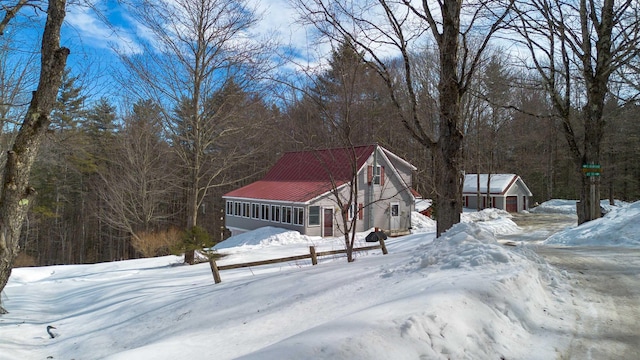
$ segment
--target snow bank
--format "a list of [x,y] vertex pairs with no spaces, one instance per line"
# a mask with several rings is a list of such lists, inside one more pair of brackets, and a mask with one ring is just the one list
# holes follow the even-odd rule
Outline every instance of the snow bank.
[[612,207],[610,211],[602,218],[594,220],[556,234],[548,238],[544,243],[548,245],[579,246],[611,246],[640,247],[640,201],[628,205],[617,207]]
[[[411,258],[401,260],[402,256],[380,265],[378,280],[357,281],[352,284],[356,302],[363,304],[380,297],[365,308],[332,318],[239,358],[242,359],[402,359],[486,359],[509,358],[545,359],[558,357],[556,351],[569,338],[559,335],[569,330],[574,319],[554,294],[564,292],[562,277],[540,261],[518,252],[526,249],[506,248],[499,245],[494,234],[480,223],[459,223],[440,238],[411,250]],[[351,301],[342,301],[337,305],[345,309],[352,307]],[[379,291],[373,294],[366,282]],[[326,316],[317,307],[319,317]]]
[[311,238],[307,236],[302,235],[297,231],[290,230],[276,227],[263,227],[261,228],[233,236],[215,245],[213,249],[218,250],[236,247],[253,246],[285,245],[292,244],[305,244],[311,242]]
[[404,271],[416,268],[422,268],[434,266],[441,269],[460,268],[469,268],[484,265],[504,264],[514,261],[515,253],[499,244],[490,228],[484,227],[480,224],[468,222],[456,224],[439,238],[430,243],[418,247],[415,251],[418,255],[414,256],[407,264]]
[[521,231],[517,224],[511,220],[512,216],[511,214],[503,210],[493,208],[490,208],[479,211],[467,212],[461,213],[461,223],[467,223],[474,222],[480,224],[484,229],[489,231],[494,235],[515,233]]
[[[560,214],[565,214],[576,215],[576,206],[577,200],[552,199],[541,204],[535,207],[530,209],[530,212],[535,213]],[[608,212],[618,207],[628,205],[628,203],[619,200],[615,200],[615,205],[611,206],[609,200],[601,200],[600,205],[602,209],[606,212]]]
[[418,212],[412,212],[411,216],[412,232],[414,233],[435,232],[437,228],[437,224],[435,220],[423,215]]
[[552,199],[541,204],[529,210],[532,213],[543,213],[566,214],[576,214],[576,200]]

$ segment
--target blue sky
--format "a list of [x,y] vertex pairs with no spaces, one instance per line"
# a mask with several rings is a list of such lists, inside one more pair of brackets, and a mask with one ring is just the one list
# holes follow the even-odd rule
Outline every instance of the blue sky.
[[[146,37],[145,29],[135,22],[118,0],[98,0],[93,8],[72,4],[68,6],[61,42],[72,50],[68,62],[68,67],[72,68],[72,73],[84,76],[93,84],[89,86],[98,88],[97,92],[107,94],[113,90],[117,90],[117,86],[110,76],[114,70],[121,66],[114,48],[129,54],[135,54],[144,51],[137,40]],[[256,36],[269,36],[276,35],[283,49],[290,54],[296,54],[299,62],[305,62],[317,54],[318,48],[311,44],[309,33],[312,29],[307,29],[295,24],[296,13],[290,6],[287,0],[250,0],[260,14],[262,19],[254,30]],[[106,17],[108,22],[101,18]]]

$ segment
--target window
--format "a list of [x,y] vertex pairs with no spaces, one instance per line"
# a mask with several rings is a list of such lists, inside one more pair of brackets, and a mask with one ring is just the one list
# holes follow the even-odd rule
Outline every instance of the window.
[[304,209],[300,207],[297,207],[293,209],[293,224],[298,225],[304,225]]
[[242,216],[245,217],[249,217],[250,215],[250,204],[248,203],[242,203]]
[[320,207],[318,206],[310,206],[309,209],[309,214],[308,225],[311,226],[319,226],[320,224]]
[[260,217],[260,204],[254,203],[252,203],[251,206],[252,210],[251,214],[251,218],[255,219],[259,219]]
[[348,219],[350,220],[354,218],[354,214],[356,214],[356,204],[354,204],[352,203],[348,208]]
[[280,207],[276,205],[271,205],[271,221],[276,222],[280,222]]
[[233,202],[228,200],[227,202],[226,200],[226,215],[233,215]]
[[270,206],[266,204],[261,204],[261,219],[266,221],[270,220]]
[[384,167],[379,165],[374,166],[370,164],[367,168],[367,180],[368,184],[384,185],[385,179],[384,171]]
[[234,202],[234,215],[237,216],[241,216],[241,202]]
[[391,207],[391,216],[395,217],[399,216],[399,205],[397,204],[392,204]]
[[381,166],[375,166],[373,169],[373,183],[379,185],[381,182]]
[[292,221],[291,216],[292,218],[292,208],[289,206],[282,206],[282,223],[285,223],[290,224]]

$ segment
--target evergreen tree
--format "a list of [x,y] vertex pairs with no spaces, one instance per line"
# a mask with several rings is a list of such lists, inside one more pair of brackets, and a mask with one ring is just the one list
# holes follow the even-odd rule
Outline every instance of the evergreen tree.
[[55,106],[52,115],[51,128],[58,131],[62,131],[75,129],[86,113],[84,109],[85,102],[87,98],[83,93],[83,89],[80,85],[76,84],[80,76],[71,76],[70,69],[66,68],[63,74],[62,84],[60,88]]

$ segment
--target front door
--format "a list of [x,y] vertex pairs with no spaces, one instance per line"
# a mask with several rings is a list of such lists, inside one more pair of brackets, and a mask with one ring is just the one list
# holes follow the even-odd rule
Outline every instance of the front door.
[[333,236],[333,209],[331,208],[324,208],[323,211],[323,236],[327,237],[332,236]]
[[400,221],[399,206],[399,202],[393,202],[391,203],[390,204],[390,212],[389,210],[390,218],[390,230],[396,230],[400,228]]

